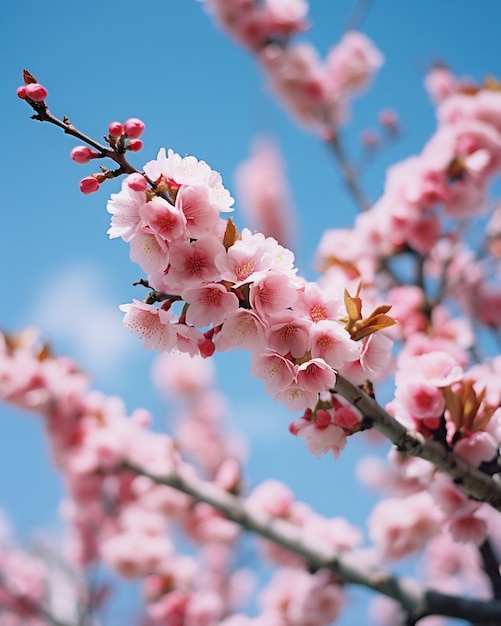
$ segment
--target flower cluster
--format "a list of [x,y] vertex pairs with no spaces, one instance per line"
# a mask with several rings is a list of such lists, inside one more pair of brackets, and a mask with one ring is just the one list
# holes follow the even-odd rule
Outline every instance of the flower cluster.
[[[120,237],[130,244],[130,256],[147,274],[147,283],[152,290],[151,300],[122,305],[125,325],[143,339],[146,349],[172,350],[208,356],[214,352],[237,348],[249,349],[252,354],[252,372],[263,380],[268,392],[292,410],[315,409],[320,394],[334,388],[337,371],[357,371],[357,378],[374,378],[386,362],[383,357],[375,368],[365,356],[375,327],[359,336],[345,329],[346,309],[341,291],[325,290],[298,277],[292,252],[272,238],[245,229],[239,235],[231,220],[223,220],[218,214],[230,211],[234,201],[222,184],[220,176],[203,161],[161,150],[157,159],[144,165],[145,175],[155,184],[155,190],[136,191],[125,179],[120,193],[114,194],[108,204],[108,210],[112,215],[109,237]],[[180,314],[173,313],[177,305]]]
[[243,46],[255,53],[260,64],[266,75],[269,86],[293,116],[303,124],[330,134],[346,118],[348,104],[353,95],[366,87],[372,76],[384,62],[383,56],[366,35],[356,31],[347,31],[338,44],[330,48],[325,63],[321,61],[315,47],[308,42],[291,43],[292,36],[306,30],[308,26],[306,19],[308,6],[305,0],[266,0],[262,3],[251,0],[203,0],[221,27]]

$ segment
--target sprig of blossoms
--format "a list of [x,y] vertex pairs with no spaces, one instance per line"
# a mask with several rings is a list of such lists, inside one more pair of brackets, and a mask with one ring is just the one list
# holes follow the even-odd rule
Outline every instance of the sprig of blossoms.
[[124,181],[121,192],[112,195],[107,207],[112,216],[109,234],[111,238],[120,237],[131,245],[130,256],[147,274],[147,283],[159,297],[122,305],[125,326],[142,338],[146,349],[172,350],[208,356],[214,352],[237,348],[249,349],[252,354],[252,372],[263,380],[267,391],[294,412],[315,408],[320,394],[334,388],[337,370],[348,373],[359,365],[365,378],[377,376],[378,368],[369,372],[362,357],[363,343],[358,341],[385,327],[376,323],[377,311],[366,321],[366,332],[361,333],[361,299],[357,300],[357,315],[348,313],[343,295],[323,289],[297,276],[293,253],[271,238],[245,229],[239,234],[231,220],[225,220],[219,216],[232,210],[233,200],[223,185],[220,175],[202,161],[161,149],[156,159],[146,164],[143,171],[154,188],[142,190],[131,188],[130,177]]

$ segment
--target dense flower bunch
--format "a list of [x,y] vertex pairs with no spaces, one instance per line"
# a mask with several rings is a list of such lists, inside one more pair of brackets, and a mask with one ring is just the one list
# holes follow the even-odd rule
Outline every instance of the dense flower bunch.
[[[113,217],[109,237],[120,237],[131,245],[131,257],[147,274],[147,282],[160,304],[136,301],[123,307],[125,325],[142,338],[146,349],[172,350],[208,356],[216,350],[245,349],[252,351],[252,372],[262,379],[268,392],[293,411],[310,410],[323,409],[322,433],[330,423],[338,442],[343,440],[343,425],[352,433],[360,421],[352,417],[350,424],[335,415],[336,400],[329,395],[335,384],[337,371],[344,372],[358,382],[377,375],[388,363],[390,341],[372,334],[381,326],[367,324],[360,330],[361,302],[346,295],[345,299],[356,309],[346,324],[347,312],[341,288],[325,290],[298,277],[292,252],[270,237],[244,229],[239,236],[232,222],[223,220],[219,214],[230,210],[233,201],[218,175],[205,162],[161,150],[157,159],[146,164],[144,170],[146,176],[154,185],[156,191],[132,189],[128,178],[124,181],[121,192],[113,195],[107,206]],[[176,315],[172,309],[181,304],[180,314]],[[376,348],[378,352],[377,360],[370,356]],[[387,317],[381,327],[393,323]],[[312,420],[320,424],[317,411]]]
[[[210,363],[199,358],[175,359],[176,377],[172,377],[172,356],[165,354],[156,366],[155,379],[159,386],[182,404],[177,441],[149,429],[151,418],[146,410],[138,410],[128,417],[120,400],[89,390],[88,381],[67,358],[54,358],[31,330],[16,336],[0,335],[0,398],[43,415],[55,462],[65,478],[69,496],[63,507],[71,529],[70,560],[84,571],[101,559],[125,579],[142,579],[147,600],[148,625],[158,626],[168,620],[186,620],[179,623],[214,623],[234,609],[252,586],[244,570],[231,566],[240,529],[206,503],[196,503],[170,486],[155,483],[150,476],[167,476],[173,471],[191,477],[195,470],[181,459],[180,450],[197,459],[199,470],[224,492],[240,492],[239,446],[218,427],[222,405],[215,391]],[[344,598],[336,577],[324,570],[312,575],[305,572],[303,559],[266,541],[262,546],[268,559],[279,567],[275,578],[263,593],[261,624],[284,620],[292,626],[307,619],[314,626],[327,626],[340,611]],[[246,508],[252,516],[286,520],[306,536],[313,530],[324,537],[325,545],[344,551],[358,546],[361,534],[342,518],[324,519],[302,503],[295,502],[293,494],[279,481],[268,481],[257,486],[247,498]],[[46,564],[15,549],[3,550],[0,544],[0,568],[9,570],[7,578],[0,580],[0,601],[12,613],[36,617],[43,616]],[[175,552],[172,527],[178,526],[201,548],[197,558]],[[294,603],[287,601],[294,587]],[[189,434],[197,428],[196,442]],[[228,623],[245,619],[234,617]]]

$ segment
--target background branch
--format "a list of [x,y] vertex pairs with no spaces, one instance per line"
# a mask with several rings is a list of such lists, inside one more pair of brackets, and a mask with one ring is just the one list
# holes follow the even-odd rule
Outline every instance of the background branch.
[[363,550],[340,552],[317,542],[310,536],[306,537],[300,528],[284,520],[273,518],[263,513],[256,513],[249,510],[241,499],[224,491],[212,483],[204,481],[191,474],[187,476],[174,471],[164,476],[157,476],[134,464],[125,464],[126,469],[147,477],[157,484],[171,487],[192,497],[197,501],[206,503],[212,506],[241,527],[273,542],[304,558],[310,570],[328,569],[344,582],[364,586],[389,597],[400,603],[414,623],[424,616],[435,614],[460,618],[471,621],[482,619],[487,626],[501,623],[501,602],[466,599],[429,590],[413,579],[393,576],[375,564],[373,554],[368,550]]
[[422,458],[430,462],[438,469],[446,473],[462,491],[476,500],[488,503],[497,510],[501,512],[501,485],[489,476],[464,462],[438,442],[428,439],[418,432],[409,430],[387,412],[372,398],[359,388],[338,374],[335,390],[361,411],[365,419],[372,426],[396,445],[399,451],[405,454]]

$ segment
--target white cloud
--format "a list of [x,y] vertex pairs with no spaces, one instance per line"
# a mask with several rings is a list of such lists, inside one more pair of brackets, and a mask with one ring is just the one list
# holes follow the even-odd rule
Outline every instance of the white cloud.
[[42,286],[38,295],[33,304],[32,314],[44,337],[48,337],[56,343],[64,343],[65,349],[71,350],[71,355],[78,360],[78,364],[95,376],[114,378],[125,355],[137,342],[122,325],[122,314],[118,308],[118,304],[109,297],[105,276],[97,267],[89,265],[75,265],[63,269],[57,274],[51,277],[50,283]]

